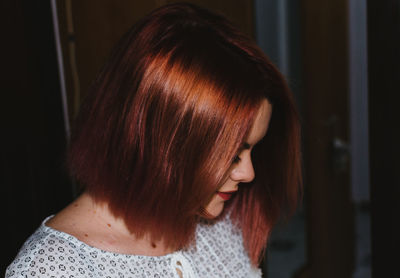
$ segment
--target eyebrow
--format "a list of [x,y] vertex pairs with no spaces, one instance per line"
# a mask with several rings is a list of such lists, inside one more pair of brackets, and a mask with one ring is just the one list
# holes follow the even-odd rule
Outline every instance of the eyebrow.
[[250,149],[251,147],[249,143],[245,142],[244,142],[242,146],[242,149]]

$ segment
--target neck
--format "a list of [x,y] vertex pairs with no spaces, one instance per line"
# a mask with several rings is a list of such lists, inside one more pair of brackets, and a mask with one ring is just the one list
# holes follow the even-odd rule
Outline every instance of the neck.
[[[165,255],[174,251],[167,248],[163,242],[153,242],[148,235],[139,238],[130,232],[123,219],[115,217],[109,209],[107,204],[95,202],[89,194],[84,193],[66,208],[54,217],[54,221],[50,221],[45,224],[73,235],[82,241],[94,247],[104,250],[118,253],[134,255],[157,256]],[[56,225],[57,221],[64,225]]]

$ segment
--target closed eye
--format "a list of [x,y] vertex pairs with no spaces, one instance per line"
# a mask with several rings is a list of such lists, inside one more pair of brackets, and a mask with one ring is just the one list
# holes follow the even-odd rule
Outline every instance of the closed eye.
[[[249,143],[245,142],[242,145],[242,147],[240,151],[245,150],[251,149],[251,145]],[[238,156],[240,155],[236,155],[233,160],[233,163],[239,163],[241,160],[242,159]]]
[[239,163],[241,160],[241,158],[237,155],[236,155],[233,160],[233,163]]

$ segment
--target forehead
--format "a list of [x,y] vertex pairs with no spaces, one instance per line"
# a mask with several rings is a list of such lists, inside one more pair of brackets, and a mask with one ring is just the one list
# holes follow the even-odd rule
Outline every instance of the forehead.
[[263,99],[262,102],[255,118],[255,120],[251,129],[248,137],[246,141],[249,145],[254,145],[259,141],[266,135],[271,117],[272,113],[272,106],[267,99]]

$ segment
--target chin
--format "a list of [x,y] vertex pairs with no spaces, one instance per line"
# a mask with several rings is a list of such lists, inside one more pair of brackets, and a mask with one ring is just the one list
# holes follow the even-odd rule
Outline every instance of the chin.
[[223,211],[224,207],[224,203],[222,202],[218,204],[209,204],[204,210],[204,216],[202,217],[209,219],[214,219],[221,215],[221,214]]

